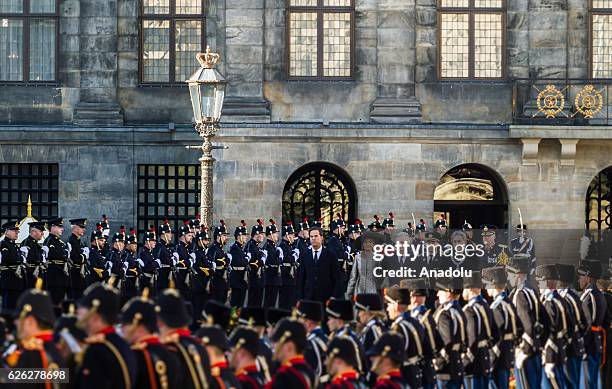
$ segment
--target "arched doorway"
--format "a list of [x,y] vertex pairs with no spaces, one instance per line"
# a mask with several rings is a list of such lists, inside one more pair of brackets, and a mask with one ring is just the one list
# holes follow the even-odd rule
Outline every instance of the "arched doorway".
[[317,162],[307,164],[298,169],[290,176],[285,185],[282,200],[282,209],[283,221],[291,220],[296,223],[307,217],[311,220],[315,220],[321,218],[324,229],[328,228],[335,214],[342,213],[347,221],[351,221],[355,218],[357,199],[355,187],[350,177],[341,169],[331,164]]
[[434,210],[436,214],[445,213],[451,229],[460,229],[466,219],[475,229],[484,224],[493,224],[500,228],[507,226],[508,207],[507,194],[501,178],[492,170],[482,165],[474,164],[465,164],[454,167],[444,174],[434,192]]
[[608,167],[597,174],[591,182],[587,191],[585,209],[586,218],[585,222],[587,230],[595,231],[599,232],[612,229],[611,208],[612,193],[611,189],[612,183],[612,167]]

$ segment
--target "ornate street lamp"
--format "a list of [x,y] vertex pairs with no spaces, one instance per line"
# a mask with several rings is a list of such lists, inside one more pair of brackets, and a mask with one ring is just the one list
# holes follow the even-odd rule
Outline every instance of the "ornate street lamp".
[[188,83],[195,122],[195,128],[204,143],[200,146],[187,146],[187,148],[198,148],[202,150],[202,156],[199,160],[201,164],[201,178],[200,211],[203,223],[208,227],[212,226],[213,194],[213,168],[215,160],[212,155],[212,149],[224,148],[219,146],[213,146],[212,139],[218,131],[225,94],[226,80],[215,68],[220,59],[219,54],[212,53],[208,45],[205,53],[199,53],[195,56],[201,66],[186,82]]

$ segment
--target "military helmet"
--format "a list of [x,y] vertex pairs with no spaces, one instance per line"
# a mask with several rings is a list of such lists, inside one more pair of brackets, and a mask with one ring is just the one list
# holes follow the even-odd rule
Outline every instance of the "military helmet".
[[385,218],[382,223],[382,227],[384,228],[391,227],[395,227],[394,220],[394,216],[393,212],[389,212],[388,217]]
[[264,232],[264,229],[263,222],[261,219],[257,219],[257,220],[256,224],[252,226],[251,232],[251,236],[253,236]]
[[299,232],[305,230],[309,230],[310,226],[308,221],[308,217],[304,217],[297,227],[296,232]]
[[161,235],[167,233],[172,233],[172,228],[167,218],[166,220],[165,218],[164,223],[163,223],[159,226],[158,231],[160,236]]
[[345,227],[345,222],[341,214],[337,212],[336,217],[332,222],[331,225],[331,229],[332,231],[339,228],[344,227]]
[[133,227],[131,227],[128,234],[125,239],[127,245],[128,244],[138,244],[138,241],[136,231]]
[[157,239],[155,231],[155,228],[152,224],[149,229],[144,235],[144,241],[156,241]]
[[196,234],[195,238],[198,240],[210,240],[210,238],[208,232],[208,228],[202,224],[201,226],[200,224],[200,231]]
[[296,231],[295,230],[291,221],[288,221],[283,227],[283,236],[294,235]]
[[227,227],[224,220],[222,219],[219,221],[220,225],[216,226],[213,231],[213,235],[214,239],[217,239],[219,236],[224,235],[228,235]]
[[183,236],[191,232],[190,224],[188,220],[184,220],[186,221],[183,221],[183,225],[180,226],[178,230],[178,233],[179,237]]
[[265,231],[266,235],[270,235],[274,233],[278,232],[278,227],[277,229],[276,223],[273,219],[269,219],[269,223],[271,223],[267,226]]
[[248,234],[248,228],[246,223],[245,220],[242,220],[240,221],[241,225],[236,227],[235,229],[234,236],[236,238],[239,236],[247,236]]

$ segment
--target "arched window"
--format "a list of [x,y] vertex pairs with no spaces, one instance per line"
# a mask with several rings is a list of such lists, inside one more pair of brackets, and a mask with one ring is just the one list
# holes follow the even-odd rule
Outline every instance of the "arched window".
[[341,213],[348,222],[354,220],[356,211],[357,197],[353,182],[345,172],[331,164],[323,163],[311,163],[301,167],[290,176],[284,188],[282,202],[283,221],[291,220],[295,223],[299,222],[303,217],[307,217],[311,220],[322,219],[323,227],[328,228],[335,214]]
[[454,167],[443,175],[434,193],[434,212],[439,213],[445,213],[450,224],[451,228],[460,228],[466,220],[475,228],[483,224],[493,224],[501,228],[507,223],[507,196],[505,188],[501,180],[495,172],[484,166],[476,164],[465,164]]
[[597,174],[589,186],[586,197],[586,229],[595,231],[608,230],[612,228],[610,201],[611,201],[612,167],[608,167]]

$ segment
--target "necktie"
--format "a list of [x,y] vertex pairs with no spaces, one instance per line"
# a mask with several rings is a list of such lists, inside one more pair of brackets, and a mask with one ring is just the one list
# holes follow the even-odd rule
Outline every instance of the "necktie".
[[318,250],[315,250],[314,255],[314,260],[316,264],[318,261],[319,256],[318,254]]

